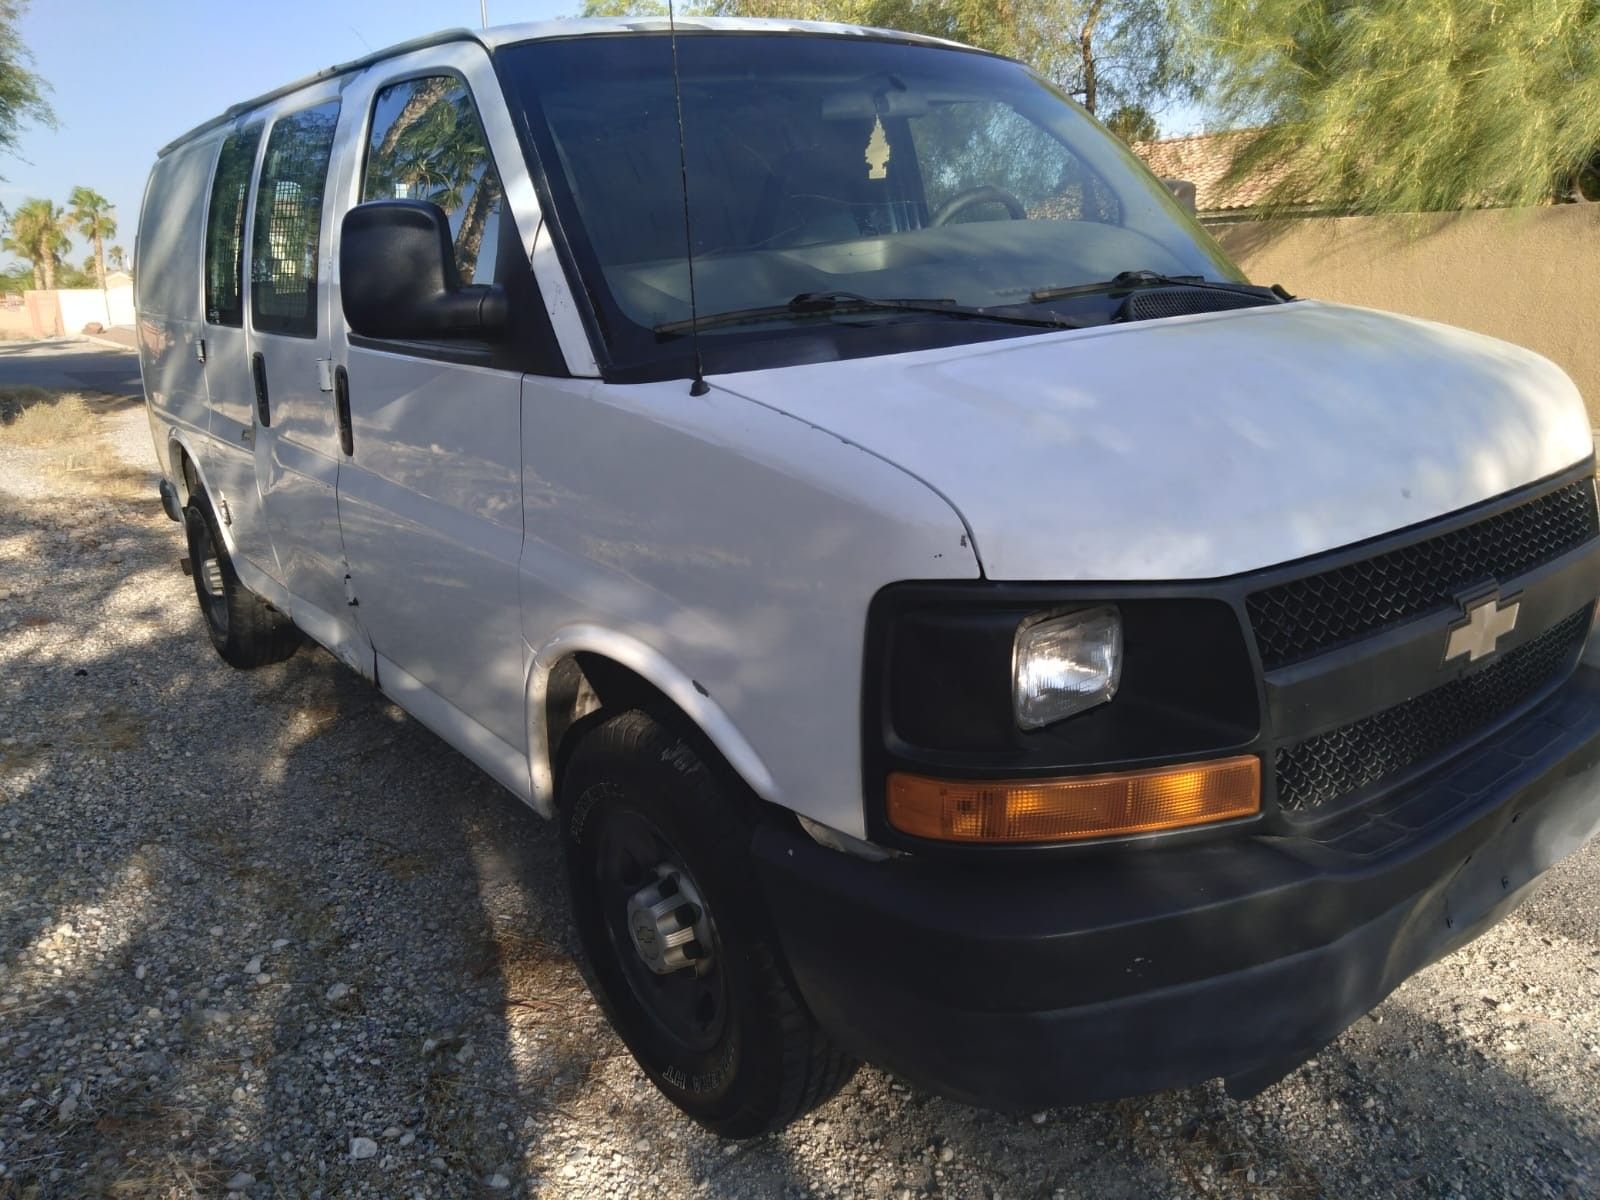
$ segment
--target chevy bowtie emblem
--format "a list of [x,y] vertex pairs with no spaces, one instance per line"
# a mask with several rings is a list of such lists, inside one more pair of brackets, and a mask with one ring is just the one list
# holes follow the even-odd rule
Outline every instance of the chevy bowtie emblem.
[[1515,629],[1520,605],[1515,601],[1502,606],[1497,596],[1492,594],[1464,606],[1465,618],[1450,629],[1444,659],[1446,663],[1466,655],[1470,663],[1494,653],[1500,639]]

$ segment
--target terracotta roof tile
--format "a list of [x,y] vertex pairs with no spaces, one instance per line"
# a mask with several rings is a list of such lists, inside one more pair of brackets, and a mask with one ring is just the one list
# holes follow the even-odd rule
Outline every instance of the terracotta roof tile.
[[[1196,208],[1200,214],[1251,209],[1260,206],[1278,184],[1288,176],[1288,168],[1281,164],[1261,168],[1233,183],[1224,182],[1235,158],[1257,134],[1253,129],[1134,143],[1133,148],[1158,177],[1186,180],[1196,185]],[[1315,203],[1311,197],[1306,197],[1304,203]]]

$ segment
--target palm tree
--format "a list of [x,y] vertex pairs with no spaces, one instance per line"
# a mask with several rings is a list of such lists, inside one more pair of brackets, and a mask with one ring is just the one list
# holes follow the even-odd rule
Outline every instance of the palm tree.
[[385,194],[392,194],[398,184],[413,198],[430,200],[451,214],[461,213],[454,249],[462,278],[469,282],[475,274],[489,217],[500,205],[501,189],[470,96],[452,80],[443,80],[444,88],[421,88],[412,96],[371,160],[378,166],[371,180]]
[[67,223],[65,212],[48,199],[32,197],[20,204],[11,217],[3,247],[29,260],[33,268],[36,285],[46,290],[54,290],[56,283],[56,269],[63,254],[72,247],[66,233]]
[[31,258],[32,249],[13,217],[8,225],[6,234],[0,241],[0,247],[21,258],[29,258],[34,290],[38,290],[43,288],[43,279],[40,264]]
[[125,249],[120,245],[112,245],[107,252],[107,259],[108,265],[112,271],[125,271],[127,267],[127,258]]
[[113,215],[113,206],[107,198],[90,188],[80,186],[74,187],[69,197],[70,213],[68,221],[92,241],[96,273],[100,287],[104,289],[106,277],[105,239],[116,236],[117,225]]

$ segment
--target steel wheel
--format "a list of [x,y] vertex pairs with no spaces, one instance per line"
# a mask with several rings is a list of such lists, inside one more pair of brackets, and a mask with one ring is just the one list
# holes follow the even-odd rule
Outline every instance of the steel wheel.
[[703,1125],[724,1136],[748,1137],[781,1127],[832,1096],[856,1068],[816,1024],[789,976],[749,853],[756,810],[733,776],[710,767],[698,743],[644,711],[630,710],[590,725],[566,760],[561,779],[561,820],[574,919],[590,988],[639,1064],[668,1098]]
[[601,831],[596,865],[607,932],[634,995],[662,1033],[689,1053],[704,1053],[716,1045],[724,1031],[727,1009],[724,976],[719,966],[714,921],[682,858],[652,822],[634,810],[624,809],[612,815]]

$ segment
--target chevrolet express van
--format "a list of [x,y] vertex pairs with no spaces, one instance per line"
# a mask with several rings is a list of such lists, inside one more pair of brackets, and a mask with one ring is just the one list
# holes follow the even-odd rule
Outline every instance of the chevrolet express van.
[[234,107],[162,150],[143,205],[137,271],[141,365],[167,512],[183,525],[201,613],[222,659],[253,668],[317,641],[561,829],[577,928],[594,992],[645,1071],[688,1114],[728,1137],[778,1128],[834,1094],[861,1059],[969,1103],[1027,1109],[1223,1079],[1244,1095],[1292,1070],[1413,973],[1492,925],[1599,826],[1600,672],[1586,663],[1600,575],[1590,424],[1571,381],[1533,353],[1450,328],[1253,287],[1137,159],[1052,85],[1015,61],[923,38],[843,26],[699,20],[571,21],[440,35],[375,54]]

